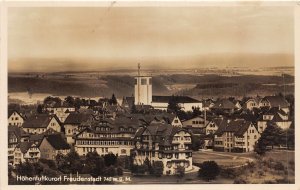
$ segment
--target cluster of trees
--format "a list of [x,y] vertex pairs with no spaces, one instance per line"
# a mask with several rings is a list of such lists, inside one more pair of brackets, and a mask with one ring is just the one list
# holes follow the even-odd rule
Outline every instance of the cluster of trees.
[[[36,182],[34,181],[17,181],[13,174],[11,173],[15,173],[15,175],[32,177],[36,176],[40,176],[57,177],[63,174],[59,171],[58,171],[56,163],[53,161],[41,159],[40,158],[39,162],[33,163],[27,162],[27,161],[16,166],[15,170],[11,167],[9,167],[9,184],[36,184]],[[42,181],[41,184],[52,184],[63,183],[63,182]]]
[[266,151],[270,150],[274,148],[274,146],[279,146],[286,147],[289,149],[293,149],[295,144],[295,137],[294,122],[293,122],[290,128],[284,130],[279,127],[275,124],[269,123],[268,125],[262,134],[260,138],[255,146],[255,152],[260,155],[265,155]]
[[121,161],[119,160],[117,156],[111,153],[107,154],[103,156],[100,156],[96,151],[87,153],[87,154],[84,158],[80,158],[78,154],[78,153],[73,150],[66,155],[58,154],[56,158],[57,166],[58,170],[63,173],[66,174],[70,174],[70,173],[74,174],[78,173],[85,174],[89,174],[94,177],[101,176],[111,176],[122,175],[123,173],[123,169]]
[[131,169],[132,173],[140,175],[146,174],[146,173],[159,177],[163,174],[163,168],[164,170],[163,162],[161,161],[155,161],[151,163],[147,157],[146,159],[142,165],[132,165],[132,167]]

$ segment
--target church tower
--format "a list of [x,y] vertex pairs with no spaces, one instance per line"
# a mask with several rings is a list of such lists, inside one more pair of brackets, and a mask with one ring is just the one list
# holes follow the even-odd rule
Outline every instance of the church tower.
[[135,77],[135,99],[134,104],[137,105],[151,105],[152,101],[152,77],[148,76],[142,76],[140,73],[140,64],[138,64],[138,76]]

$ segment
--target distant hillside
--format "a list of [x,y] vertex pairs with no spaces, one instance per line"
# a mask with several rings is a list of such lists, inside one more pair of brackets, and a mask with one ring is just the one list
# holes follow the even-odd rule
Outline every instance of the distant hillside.
[[[231,76],[205,75],[201,76],[185,74],[174,74],[172,75],[158,75],[153,77],[153,94],[160,95],[166,95],[175,94],[186,95],[196,97],[229,96],[235,96],[273,94],[284,91],[283,77],[279,76],[263,76],[251,75]],[[8,92],[24,92],[29,91],[32,93],[49,93],[55,95],[59,95],[63,96],[68,95],[73,95],[89,97],[100,96],[110,97],[112,93],[115,93],[117,97],[130,96],[134,93],[134,79],[132,76],[124,75],[109,75],[97,77],[83,76],[80,73],[71,77],[63,78],[52,77],[42,78],[23,76],[21,75],[8,77]],[[284,78],[286,84],[285,89],[287,93],[294,93],[294,77],[287,75]],[[172,89],[167,88],[168,85],[172,85]]]

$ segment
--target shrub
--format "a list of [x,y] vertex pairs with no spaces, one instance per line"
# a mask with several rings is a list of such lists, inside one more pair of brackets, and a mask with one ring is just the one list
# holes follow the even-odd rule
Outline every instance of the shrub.
[[155,161],[152,166],[153,172],[154,175],[158,177],[160,177],[163,173],[164,165],[163,167],[163,162],[161,161]]
[[220,171],[220,169],[218,165],[215,161],[206,161],[202,163],[198,172],[199,176],[200,177],[204,179],[205,180],[209,181],[214,179],[219,175]]
[[179,178],[183,178],[185,174],[185,167],[183,166],[178,166],[177,169],[176,173],[177,171],[177,175]]

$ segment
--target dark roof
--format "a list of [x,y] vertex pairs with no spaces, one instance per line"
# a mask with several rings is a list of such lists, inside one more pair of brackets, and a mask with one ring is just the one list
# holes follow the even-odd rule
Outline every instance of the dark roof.
[[221,99],[217,101],[216,101],[212,108],[215,109],[234,109],[235,107],[234,103],[227,99]]
[[53,148],[57,150],[61,150],[70,149],[70,147],[68,143],[66,141],[62,136],[61,134],[54,134],[50,135],[47,135],[49,136],[45,137],[46,139]]
[[217,135],[221,135],[225,132],[232,132],[237,136],[243,136],[243,135],[247,130],[249,127],[251,123],[250,121],[246,121],[243,119],[235,119],[237,120],[232,120],[227,122],[223,122],[216,132],[215,134]]
[[152,102],[169,103],[169,101],[173,98],[175,98],[175,101],[179,103],[200,103],[201,101],[195,99],[187,96],[152,96]]
[[[278,107],[273,107],[271,108],[267,111],[259,116],[258,121],[270,121],[268,120],[264,120],[263,116],[266,115],[270,115],[275,116],[272,119],[273,122],[280,122],[290,120],[290,116],[284,111]],[[288,117],[288,119],[286,120],[282,119],[282,117],[280,115]]]
[[22,126],[24,128],[47,128],[47,125],[48,127],[50,121],[51,121],[54,116],[59,123],[58,117],[57,119],[56,115],[40,114],[36,114],[27,118],[24,122]]
[[91,118],[92,114],[84,113],[73,112],[69,114],[64,123],[65,124],[82,124],[80,123],[85,122],[87,121]]
[[25,137],[30,135],[24,131],[24,130],[17,126],[8,126],[8,134],[15,134],[16,138],[17,136],[18,141],[19,141],[21,137]]
[[281,96],[267,96],[262,99],[265,100],[266,100],[270,102],[272,108],[273,107],[282,107],[284,108],[289,107],[289,103],[285,100],[285,98]]
[[25,118],[21,115],[23,114],[19,114],[21,113],[16,110],[8,110],[8,118],[15,112],[21,117],[24,119]]
[[152,124],[146,127],[143,127],[139,128],[135,135],[135,139],[137,139],[137,137],[140,137],[146,130],[149,132],[153,139],[153,141],[159,143],[160,146],[169,146],[172,144],[173,136],[177,133],[181,131],[184,131],[189,133],[188,130],[180,127],[173,127],[172,125],[168,124],[159,124],[155,123],[157,124]]
[[15,147],[20,148],[20,150],[23,154],[27,152],[29,148],[31,148],[34,143],[32,142],[21,142]]

